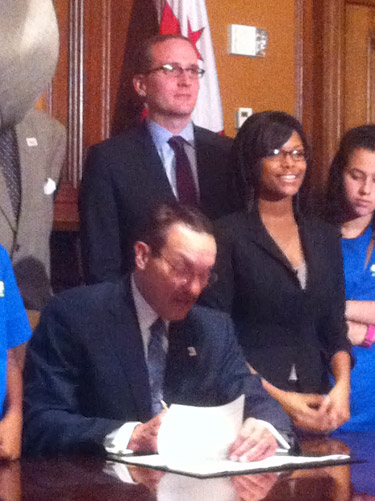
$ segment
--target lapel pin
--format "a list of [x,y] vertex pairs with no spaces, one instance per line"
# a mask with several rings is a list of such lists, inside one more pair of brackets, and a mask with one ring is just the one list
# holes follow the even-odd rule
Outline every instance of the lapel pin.
[[370,268],[371,276],[374,277],[375,277],[375,264],[372,264]]
[[56,184],[54,180],[48,177],[44,184],[43,190],[45,195],[49,195],[53,194],[56,189]]
[[192,357],[197,356],[197,355],[196,351],[194,347],[189,347],[187,348],[189,356]]
[[34,137],[27,137],[26,140],[28,146],[31,147],[36,147],[38,144],[37,139]]

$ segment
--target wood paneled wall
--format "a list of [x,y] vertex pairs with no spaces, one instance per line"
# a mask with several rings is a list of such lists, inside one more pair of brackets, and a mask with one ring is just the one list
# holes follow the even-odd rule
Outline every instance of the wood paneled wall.
[[[133,92],[129,86],[133,49],[136,44],[136,32],[154,34],[155,22],[152,11],[152,0],[55,0],[60,32],[60,57],[55,77],[48,91],[39,104],[66,125],[68,130],[68,152],[67,163],[56,204],[55,217],[56,230],[77,230],[79,225],[77,207],[77,191],[81,177],[86,151],[89,146],[117,132],[133,119],[134,99],[129,101],[127,96]],[[294,0],[269,0],[265,3],[254,0],[241,1],[237,0],[226,1],[206,0],[213,40],[224,110],[225,130],[228,135],[235,135],[234,115],[237,108],[241,106],[251,107],[256,111],[268,109],[280,109],[293,113],[295,105],[294,69]],[[229,24],[247,24],[266,29],[269,35],[269,43],[265,59],[228,55],[228,28]]]
[[375,0],[305,0],[304,11],[304,37],[305,49],[303,69],[305,83],[303,101],[303,120],[305,128],[309,134],[314,147],[314,166],[312,180],[313,189],[318,203],[325,189],[330,164],[336,151],[342,134],[351,127],[369,122],[374,120],[375,52],[374,48],[375,32]]
[[77,192],[82,174],[84,159],[88,146],[107,138],[110,134],[119,85],[125,45],[131,10],[130,2],[118,2],[110,0],[54,0],[59,24],[60,38],[60,56],[55,77],[47,95],[46,104],[49,112],[67,126],[68,134],[68,146],[67,163],[56,204],[55,217],[55,226],[57,230],[78,230]]
[[[373,87],[375,66],[374,19],[375,0],[251,0],[206,0],[207,9],[213,40],[224,112],[225,133],[235,136],[234,113],[239,106],[252,107],[255,112],[270,109],[282,109],[303,119],[304,127],[313,145],[315,163],[312,179],[316,191],[321,193],[326,181],[329,163],[342,133],[347,127],[365,120],[373,120],[375,115],[373,101],[375,94]],[[137,106],[130,83],[134,49],[137,44],[137,35],[154,34],[156,26],[152,0],[55,0],[60,32],[60,57],[55,78],[38,105],[66,124],[68,131],[68,159],[56,205],[55,226],[57,230],[78,231],[77,193],[87,147],[133,123]],[[228,55],[228,27],[231,23],[252,25],[268,30],[269,42],[265,59]],[[357,78],[360,59],[355,55],[361,47],[366,51],[366,75]],[[345,33],[346,28],[353,29],[350,33]],[[357,103],[365,103],[360,110]]]
[[[156,33],[157,25],[151,0],[54,0],[58,19],[60,35],[60,55],[56,73],[52,83],[39,102],[38,107],[48,112],[66,125],[68,132],[68,149],[67,160],[55,208],[55,229],[51,243],[53,280],[56,290],[78,284],[80,280],[77,197],[87,148],[134,123],[135,111],[139,108],[130,83],[134,51],[140,37]],[[234,115],[237,108],[243,106],[253,108],[255,112],[270,109],[280,109],[292,113],[295,109],[295,19],[294,0],[268,0],[264,3],[257,0],[206,0],[216,59],[224,112],[225,132],[233,137],[236,133]],[[252,25],[268,30],[269,41],[265,59],[228,55],[229,42],[228,29],[229,24],[243,24]]]

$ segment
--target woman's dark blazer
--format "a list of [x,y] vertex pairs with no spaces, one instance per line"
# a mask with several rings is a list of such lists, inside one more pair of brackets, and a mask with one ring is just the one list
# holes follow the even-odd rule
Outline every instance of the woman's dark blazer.
[[328,377],[329,361],[334,354],[342,350],[351,353],[350,344],[346,337],[346,325],[344,317],[345,297],[343,267],[339,233],[337,229],[318,219],[299,216],[297,221],[307,266],[307,282],[305,290],[302,289],[294,269],[266,230],[258,214],[254,211],[237,213],[220,219],[216,224],[218,249],[217,265],[218,282],[206,292],[202,299],[202,303],[225,311],[231,314],[236,326],[240,343],[250,364],[270,382],[284,390],[292,389],[289,379],[292,365],[295,364],[301,391],[325,393],[330,389]]

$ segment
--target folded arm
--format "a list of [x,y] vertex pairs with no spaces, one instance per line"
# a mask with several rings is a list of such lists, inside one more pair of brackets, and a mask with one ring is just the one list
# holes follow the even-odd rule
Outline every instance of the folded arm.
[[375,301],[366,301],[346,300],[345,316],[348,321],[356,322],[362,324],[375,324]]
[[347,334],[349,339],[354,346],[359,346],[364,342],[368,329],[369,325],[368,324],[351,321],[348,320],[347,323],[348,330],[348,334]]
[[353,345],[358,346],[364,342],[368,329],[370,325],[375,325],[375,301],[365,301],[347,300],[345,314],[347,320],[348,336]]

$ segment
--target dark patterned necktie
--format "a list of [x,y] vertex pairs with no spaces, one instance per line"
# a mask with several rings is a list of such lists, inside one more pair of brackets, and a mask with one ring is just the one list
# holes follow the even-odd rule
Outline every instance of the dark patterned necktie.
[[181,203],[196,206],[198,199],[190,162],[185,151],[184,146],[185,140],[180,136],[172,136],[168,141],[175,154],[176,180],[178,198]]
[[152,410],[154,416],[158,414],[162,411],[163,387],[166,362],[166,354],[163,348],[163,338],[165,331],[165,325],[161,318],[158,318],[152,325],[150,329],[151,334],[148,346],[148,352],[147,363],[149,375],[149,379],[151,392]]
[[17,140],[15,130],[13,128],[2,131],[0,134],[0,164],[5,179],[13,210],[16,217],[18,219],[20,204],[20,193],[21,189],[20,170],[18,150]]

